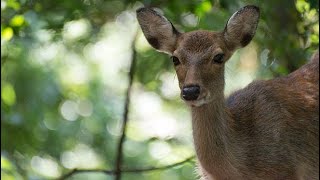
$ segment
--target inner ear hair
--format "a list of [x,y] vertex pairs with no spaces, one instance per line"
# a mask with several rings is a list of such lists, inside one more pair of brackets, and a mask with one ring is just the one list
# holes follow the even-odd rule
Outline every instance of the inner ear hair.
[[137,15],[138,21],[145,36],[150,45],[154,48],[160,51],[170,54],[174,51],[176,44],[177,37],[178,37],[180,33],[179,32],[168,19],[163,16],[154,10],[150,8],[141,8],[136,11]]
[[227,45],[230,49],[233,49],[241,47],[248,45],[253,38],[255,34],[259,20],[260,12],[259,8],[253,5],[249,5],[242,8],[238,11],[233,14],[228,21],[223,32]]

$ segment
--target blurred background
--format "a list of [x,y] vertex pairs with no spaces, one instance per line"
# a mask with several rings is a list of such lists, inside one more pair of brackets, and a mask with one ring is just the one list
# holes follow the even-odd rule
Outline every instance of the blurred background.
[[[222,30],[229,17],[242,6],[254,4],[260,7],[261,17],[256,35],[248,46],[236,52],[226,65],[226,95],[237,89],[244,87],[254,79],[268,79],[290,73],[308,61],[314,51],[319,47],[319,2],[315,0],[310,1],[302,0],[263,1],[253,0],[146,0],[142,1],[122,0],[1,0],[1,176],[4,180],[25,179],[56,179],[75,168],[94,169],[114,169],[117,150],[117,143],[121,134],[121,127],[128,84],[128,74],[134,47],[136,51],[136,69],[131,97],[129,120],[124,148],[124,166],[129,168],[160,166],[178,162],[193,155],[194,151],[192,143],[190,115],[188,109],[179,98],[179,89],[172,63],[167,55],[162,54],[152,49],[145,39],[138,25],[135,14],[136,9],[145,5],[158,8],[165,14],[180,31],[185,32],[197,29]],[[124,173],[122,180],[196,180],[197,176],[194,169],[195,163],[191,162],[170,169],[141,173]],[[71,179],[114,179],[101,173],[82,173],[73,175]]]

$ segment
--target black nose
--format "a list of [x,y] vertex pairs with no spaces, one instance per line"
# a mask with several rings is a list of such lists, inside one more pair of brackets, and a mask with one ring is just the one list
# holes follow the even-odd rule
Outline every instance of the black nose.
[[198,97],[200,93],[200,87],[197,85],[191,85],[183,87],[182,92],[182,96],[185,100],[189,101],[192,100],[196,100]]

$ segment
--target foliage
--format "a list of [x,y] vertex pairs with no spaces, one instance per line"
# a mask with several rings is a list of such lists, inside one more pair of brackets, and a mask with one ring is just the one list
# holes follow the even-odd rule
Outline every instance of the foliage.
[[[229,62],[230,78],[228,82],[239,82],[237,89],[255,78],[268,78],[286,74],[293,71],[305,63],[319,45],[319,1],[292,0],[275,1],[237,0],[188,0],[184,1],[172,0],[146,0],[139,2],[132,0],[67,0],[44,1],[28,0],[1,0],[1,152],[1,177],[5,179],[33,179],[56,178],[74,168],[100,168],[113,169],[116,155],[116,146],[119,136],[128,79],[127,75],[132,53],[131,44],[138,29],[138,35],[135,47],[137,51],[137,60],[127,135],[127,139],[124,145],[125,167],[147,167],[151,165],[164,165],[177,162],[193,154],[189,113],[187,109],[179,99],[176,80],[171,63],[166,56],[151,49],[138,28],[134,12],[137,8],[143,5],[160,8],[167,17],[182,31],[200,29],[222,30],[227,20],[238,8],[247,4],[257,4],[261,10],[261,19],[256,36],[250,46],[237,52]],[[123,179],[197,179],[192,164],[188,163],[168,170],[134,174],[126,173]],[[76,174],[73,179],[107,179],[103,174],[95,173]],[[242,61],[246,54],[254,54],[254,60]],[[240,70],[243,75],[235,76]]]

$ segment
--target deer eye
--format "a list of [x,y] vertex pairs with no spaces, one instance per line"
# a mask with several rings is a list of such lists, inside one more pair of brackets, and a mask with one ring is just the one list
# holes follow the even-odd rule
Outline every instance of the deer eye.
[[214,63],[222,64],[221,63],[223,62],[224,54],[222,53],[218,53],[220,54],[215,55],[213,59]]
[[179,59],[175,56],[172,56],[171,58],[173,62],[174,65],[176,66],[180,64],[180,63]]

